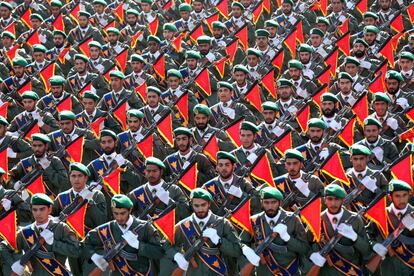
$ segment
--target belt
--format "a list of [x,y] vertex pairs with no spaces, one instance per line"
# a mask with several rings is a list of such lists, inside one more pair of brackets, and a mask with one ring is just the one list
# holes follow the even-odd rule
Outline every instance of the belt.
[[121,250],[119,254],[121,257],[126,259],[127,260],[131,261],[135,261],[139,258],[138,257],[136,254],[127,252],[125,250]]
[[267,247],[271,250],[271,251],[281,253],[286,253],[288,252],[287,247],[288,246],[283,246],[272,243]]
[[218,248],[211,248],[204,246],[203,246],[200,248],[200,252],[205,254],[212,255],[218,255],[220,253]]
[[35,253],[36,257],[37,257],[45,259],[53,259],[55,258],[55,254],[52,252],[47,252],[39,250]]
[[355,253],[355,249],[354,251],[353,246],[348,246],[337,243],[334,248],[338,250],[341,253],[353,255]]

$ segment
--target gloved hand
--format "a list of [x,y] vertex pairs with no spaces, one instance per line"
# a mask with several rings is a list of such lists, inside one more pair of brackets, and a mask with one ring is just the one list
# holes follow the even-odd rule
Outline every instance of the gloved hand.
[[310,190],[308,186],[308,183],[304,182],[303,179],[299,178],[295,180],[294,181],[295,185],[299,191],[307,197],[309,196],[310,192]]
[[131,231],[129,230],[123,234],[122,237],[126,242],[127,240],[128,245],[136,249],[140,248],[139,247],[139,244],[138,235],[135,234]]
[[388,251],[386,247],[379,243],[376,243],[373,247],[373,251],[375,252],[384,259]]
[[126,162],[125,158],[120,154],[117,154],[115,158],[114,158],[118,165],[119,166],[121,166],[125,164]]
[[280,136],[284,133],[285,130],[281,128],[278,126],[276,126],[272,131],[273,133],[279,137]]
[[40,236],[44,238],[45,242],[50,245],[52,245],[54,241],[54,233],[52,232],[48,229],[44,229],[40,234]]
[[32,113],[33,117],[34,120],[35,118],[38,122],[38,126],[41,127],[45,124],[44,123],[43,120],[38,111],[36,111]]
[[243,254],[247,259],[250,263],[257,267],[258,265],[259,267],[260,257],[260,256],[256,254],[254,250],[248,246],[246,245],[245,244],[242,248],[242,252]]
[[187,271],[189,264],[189,262],[184,258],[183,254],[178,252],[174,256],[174,261],[175,261],[181,270]]
[[363,178],[361,182],[362,182],[362,183],[369,191],[374,192],[377,188],[376,184],[376,180],[374,178],[367,176]]
[[217,245],[219,243],[220,239],[220,238],[217,233],[217,230],[213,228],[207,228],[203,231],[202,235],[203,237],[207,237],[211,240],[213,244]]
[[372,151],[374,154],[376,158],[379,162],[382,162],[383,160],[383,156],[384,152],[382,148],[378,147],[375,147]]
[[326,159],[329,155],[329,149],[326,147],[325,147],[319,152],[319,156],[321,160],[322,160]]
[[357,239],[357,234],[352,227],[353,226],[344,223],[342,223],[337,226],[338,233],[347,238],[353,241],[356,241]]
[[18,181],[14,183],[13,188],[14,190],[18,190],[22,185],[22,182],[20,181]]
[[206,58],[207,58],[209,62],[213,62],[215,59],[215,55],[213,53],[209,52],[206,56]]
[[326,258],[322,256],[319,252],[315,252],[310,255],[310,260],[316,265],[320,267],[323,267],[326,261]]
[[233,195],[238,198],[242,198],[241,197],[243,193],[241,189],[240,188],[240,187],[233,185],[231,185],[228,192],[229,194]]
[[9,199],[5,198],[4,197],[1,201],[1,203],[5,211],[9,211],[11,208],[11,201]]
[[105,271],[108,267],[109,264],[108,263],[103,257],[104,256],[94,253],[91,257],[91,259],[95,264],[101,271]]
[[406,228],[410,231],[412,231],[414,228],[414,219],[412,215],[410,214],[408,214],[403,217],[402,222]]
[[161,188],[157,190],[156,195],[160,200],[161,201],[165,204],[168,205],[169,201],[170,201],[169,192],[162,188]]
[[286,242],[288,242],[290,240],[290,236],[287,231],[287,226],[285,224],[279,223],[273,228],[273,232],[275,232],[279,234],[280,238]]
[[386,121],[387,125],[393,130],[396,130],[398,127],[398,121],[394,118],[388,118]]
[[14,149],[10,148],[7,148],[7,154],[8,158],[15,158],[17,157],[17,153],[12,150]]
[[88,202],[91,198],[92,199],[94,193],[88,189],[84,189],[84,190],[79,193],[79,194],[82,198],[88,200]]
[[298,111],[297,107],[293,106],[290,106],[288,109],[288,111],[289,113],[294,114]]
[[396,101],[397,105],[401,106],[404,110],[405,109],[409,107],[408,100],[405,98],[398,98]]
[[341,123],[335,120],[332,120],[330,124],[328,125],[335,131],[337,131],[342,128],[342,127]]
[[39,163],[45,171],[50,165],[51,163],[51,161],[46,158],[41,158],[39,162]]
[[18,275],[23,275],[24,271],[24,266],[20,264],[20,260],[19,260],[15,262],[14,262],[11,267],[12,271]]

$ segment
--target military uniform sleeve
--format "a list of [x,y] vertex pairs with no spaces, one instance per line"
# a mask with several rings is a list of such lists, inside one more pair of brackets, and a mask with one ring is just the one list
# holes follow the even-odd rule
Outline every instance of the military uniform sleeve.
[[107,206],[104,194],[103,193],[99,191],[95,191],[93,197],[93,201],[92,206],[88,207],[93,209],[93,213],[92,220],[94,224],[95,225],[99,225],[103,224],[108,221],[107,220]]
[[32,150],[30,144],[24,140],[23,139],[19,139],[15,137],[11,138],[13,139],[17,139],[16,143],[12,146],[12,150],[16,152],[17,154],[16,160],[17,159],[22,159],[27,157],[31,155],[32,154]]
[[54,242],[52,246],[52,250],[57,253],[60,254],[70,257],[78,257],[79,253],[80,245],[76,235],[69,226],[63,223],[59,223],[62,224],[56,228],[55,233],[55,238]]
[[364,226],[364,223],[361,217],[358,217],[354,224],[353,223],[353,227],[358,236],[356,240],[354,245],[356,249],[360,252],[362,257],[366,258],[371,255],[372,251],[370,247],[370,245],[367,233]]
[[223,232],[221,237],[221,241],[220,250],[224,255],[231,257],[237,258],[241,256],[242,254],[240,242],[235,229],[227,219],[224,219],[223,226]]
[[45,169],[43,176],[45,182],[49,182],[47,183],[50,184],[55,188],[52,190],[63,191],[64,191],[70,188],[67,172],[61,160],[56,157],[54,157],[51,162],[50,166]]
[[164,256],[164,252],[161,246],[161,239],[160,234],[152,225],[148,225],[145,227],[145,231],[144,235],[143,240],[140,240],[139,248],[138,251],[138,255],[146,257],[150,259],[160,259]]
[[287,244],[290,252],[291,251],[295,252],[298,254],[302,255],[306,255],[310,249],[309,245],[307,241],[306,232],[304,227],[300,220],[296,215],[295,217],[291,219],[291,223],[288,224],[288,231],[291,238],[290,239]]

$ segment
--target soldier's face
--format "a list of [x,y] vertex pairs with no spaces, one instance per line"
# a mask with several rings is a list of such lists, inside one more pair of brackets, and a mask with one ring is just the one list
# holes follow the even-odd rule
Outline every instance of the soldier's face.
[[75,122],[71,120],[60,120],[59,123],[59,125],[64,134],[68,134],[72,132],[74,128]]
[[34,52],[32,55],[34,60],[37,62],[41,63],[43,62],[45,58],[45,54],[41,52]]
[[104,12],[105,7],[101,4],[95,4],[94,6],[96,13],[100,14]]
[[283,13],[288,15],[292,12],[292,8],[291,4],[287,3],[283,3],[282,6],[282,11]]
[[316,27],[321,30],[325,33],[327,31],[328,27],[328,25],[324,23],[320,22],[316,24]]
[[159,50],[160,46],[160,44],[154,41],[152,41],[148,42],[148,48],[150,53],[154,53]]
[[20,66],[14,66],[13,69],[15,76],[20,77],[22,77],[24,73],[25,69],[24,67]]
[[22,102],[25,110],[30,112],[34,110],[36,106],[36,101],[35,101],[31,99],[23,99]]
[[355,76],[358,72],[358,66],[354,64],[350,63],[346,63],[344,68],[345,72],[349,73],[351,76]]
[[277,91],[278,91],[280,98],[284,100],[288,100],[291,96],[291,92],[292,92],[291,88],[288,86],[281,86],[283,87],[278,87]]
[[302,166],[302,162],[300,162],[300,160],[293,158],[286,158],[285,164],[285,168],[288,173],[291,177],[295,177],[299,175]]
[[118,208],[112,207],[112,213],[114,218],[118,224],[122,225],[126,224],[129,218],[131,211],[130,209],[122,208]]
[[259,62],[259,58],[255,55],[248,55],[247,58],[247,64],[252,67],[255,67]]
[[249,148],[253,145],[254,141],[255,135],[252,131],[248,130],[246,130],[242,129],[241,131],[240,129],[240,140],[243,147],[248,149]]
[[82,60],[79,59],[75,60],[75,68],[77,72],[83,74],[86,70],[86,63]]
[[271,124],[275,121],[276,117],[276,112],[271,110],[263,110],[262,115],[263,113],[264,120],[267,124]]
[[201,12],[203,8],[203,3],[201,2],[193,1],[192,3],[192,7],[194,11],[199,12]]
[[14,40],[11,39],[11,38],[4,36],[2,39],[3,46],[6,48],[12,47],[11,46]]
[[186,21],[188,20],[190,16],[190,12],[186,11],[181,11],[179,12],[181,17],[181,18],[185,20]]
[[232,99],[231,98],[233,94],[233,91],[229,89],[224,87],[220,87],[218,90],[218,97],[221,103],[222,102],[227,102]]
[[89,50],[90,57],[93,59],[98,59],[100,55],[100,49],[96,47],[90,47]]
[[295,68],[290,68],[288,69],[289,73],[289,74],[293,80],[298,80],[300,78],[302,70]]
[[385,115],[388,109],[388,103],[379,101],[377,101],[373,103],[373,108],[375,112],[376,112],[378,116],[382,116],[381,117]]
[[352,82],[350,80],[346,79],[340,79],[339,82],[339,87],[340,91],[344,93],[345,94],[349,93],[351,91],[352,87]]
[[131,64],[132,68],[134,72],[141,72],[143,69],[145,64],[141,62],[137,61],[132,61]]
[[387,92],[391,93],[389,94],[394,94],[398,92],[399,88],[399,81],[394,79],[386,79],[386,80],[385,84],[386,82]]
[[131,116],[127,118],[127,120],[128,128],[133,132],[137,132],[141,125],[141,119]]
[[208,43],[201,43],[198,45],[198,49],[201,54],[205,55],[209,53],[210,49],[210,44]]
[[199,113],[194,116],[194,120],[197,128],[201,130],[203,130],[207,127],[209,119],[209,117],[203,114]]
[[182,152],[186,152],[189,148],[191,144],[191,138],[186,135],[177,135],[175,138],[175,143],[177,148]]
[[42,22],[40,20],[36,19],[31,19],[30,21],[32,25],[33,29],[37,29],[39,26],[40,28],[40,26]]
[[302,64],[308,64],[310,60],[311,56],[312,55],[308,52],[299,52],[300,62],[301,60]]
[[60,8],[58,7],[53,6],[49,9],[51,10],[51,14],[55,16],[57,16],[59,14],[60,10]]
[[60,35],[55,35],[53,38],[54,46],[58,47],[56,48],[61,48],[64,44],[64,37]]
[[251,5],[252,1],[253,0],[241,0],[241,2],[245,8],[249,7]]
[[79,192],[85,187],[88,179],[88,176],[87,176],[82,173],[78,171],[71,171],[69,178],[71,184],[74,190],[74,191]]
[[174,36],[174,32],[168,30],[164,30],[163,33],[164,38],[167,40],[172,40]]
[[189,69],[194,70],[197,66],[197,59],[192,58],[188,58],[186,61],[189,68]]
[[87,98],[83,98],[82,101],[82,103],[87,113],[92,114],[95,108],[96,104],[94,100],[92,99]]
[[407,206],[409,198],[409,192],[407,191],[395,191],[390,194],[390,196],[392,201],[395,207],[400,210],[404,209]]
[[269,26],[265,28],[270,34],[270,37],[272,37],[276,36],[277,30],[278,32],[278,28],[273,26]]
[[137,16],[132,14],[128,14],[127,17],[127,23],[131,25],[135,25],[137,21],[138,17]]
[[52,93],[54,97],[59,98],[62,94],[63,90],[63,86],[61,85],[55,85],[51,86],[51,93]]
[[148,3],[141,3],[141,7],[144,12],[147,13],[151,11],[151,5]]
[[323,129],[316,127],[309,127],[308,132],[309,137],[311,141],[312,142],[316,144],[320,143],[322,139],[324,131]]
[[310,39],[311,45],[315,47],[317,47],[321,45],[322,41],[322,37],[318,35],[314,34],[311,34]]
[[262,208],[267,216],[271,218],[275,217],[277,215],[280,204],[280,201],[275,199],[263,199],[261,200],[262,206]]
[[105,154],[112,154],[115,150],[116,141],[113,138],[109,136],[102,136],[100,140],[100,145]]
[[325,197],[325,201],[327,209],[328,209],[329,213],[334,214],[336,214],[340,212],[342,207],[343,199],[338,198],[330,196],[326,196],[328,197]]
[[374,18],[370,17],[365,17],[363,21],[365,26],[371,25],[375,25],[376,24],[376,20]]
[[180,79],[177,77],[171,76],[167,78],[168,86],[172,89],[177,89],[180,84]]
[[368,141],[368,142],[372,143],[376,142],[379,136],[380,130],[381,129],[377,126],[373,125],[368,125],[364,127],[364,136]]
[[381,9],[386,10],[388,10],[389,9],[391,5],[391,1],[389,0],[379,0],[379,4],[381,8]]
[[234,169],[235,169],[236,165],[231,162],[230,160],[226,159],[220,159],[217,161],[216,170],[222,179],[229,179],[233,173]]
[[115,92],[116,90],[116,92],[121,90],[123,86],[123,80],[121,78],[115,77],[111,77],[111,87]]
[[4,7],[0,7],[0,16],[5,19],[8,19],[10,17],[11,13],[11,12],[8,8]]
[[160,182],[162,175],[162,171],[159,167],[155,165],[154,165],[151,164],[147,165],[144,171],[145,176],[149,183],[152,184],[157,184]]
[[365,170],[367,166],[368,161],[368,157],[364,155],[352,155],[350,158],[351,162],[353,167],[356,172],[361,172]]
[[353,47],[353,51],[354,55],[358,58],[362,58],[365,54],[365,52],[366,50],[364,45],[360,43],[355,43]]
[[160,97],[157,93],[153,92],[147,92],[147,102],[150,107],[152,107],[152,108],[157,106],[159,102],[159,97]]
[[259,47],[266,47],[268,44],[268,38],[263,36],[259,36],[261,37],[256,37],[256,45]]
[[333,12],[341,12],[343,8],[343,2],[342,4],[341,0],[333,0],[332,3]]
[[412,61],[408,59],[404,59],[404,58],[399,60],[399,65],[401,69],[401,70],[406,71],[408,71],[412,69],[413,67],[413,61]]
[[118,35],[114,33],[110,32],[108,35],[108,41],[112,44],[114,44],[118,41],[119,35]]
[[47,222],[50,214],[51,214],[52,210],[52,206],[44,205],[33,205],[31,208],[32,214],[37,224],[43,224]]
[[239,18],[242,14],[242,9],[240,7],[236,6],[235,6],[231,8],[232,12],[232,16],[236,17],[234,18]]
[[220,28],[213,28],[213,36],[216,38],[221,38],[224,32],[224,30]]
[[376,34],[371,32],[366,32],[368,33],[364,33],[364,40],[370,45],[372,45],[374,42],[376,38]]
[[193,198],[191,202],[192,207],[195,214],[198,218],[202,219],[206,217],[207,217],[210,206],[210,202],[206,200],[198,198]]
[[32,144],[32,150],[35,156],[38,157],[42,157],[45,153],[47,150],[47,144],[44,143],[40,141],[33,141]]
[[246,74],[243,72],[239,71],[235,71],[233,74],[233,77],[238,84],[244,84],[246,79]]
[[79,16],[78,19],[79,25],[81,28],[85,28],[87,27],[89,23],[89,19],[85,16]]
[[330,117],[332,117],[335,113],[335,103],[331,101],[325,101],[323,102],[322,103],[322,111],[323,115],[324,115],[329,118]]

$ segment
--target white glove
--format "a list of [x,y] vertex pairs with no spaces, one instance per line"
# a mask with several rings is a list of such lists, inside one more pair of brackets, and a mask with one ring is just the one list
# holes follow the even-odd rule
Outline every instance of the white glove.
[[409,107],[408,100],[405,98],[398,98],[396,101],[396,103],[402,107],[404,109],[408,108]]
[[414,228],[414,219],[412,215],[410,214],[408,214],[403,217],[402,222],[406,228],[410,231],[412,231]]
[[213,244],[217,245],[219,243],[220,239],[220,238],[217,233],[217,230],[213,228],[207,228],[203,231],[202,235],[203,237],[207,237],[211,240]]
[[377,188],[376,183],[376,179],[375,179],[371,177],[367,176],[368,177],[364,177],[361,182],[362,182],[362,183],[369,191],[374,192],[375,192]]
[[303,179],[299,178],[294,181],[295,183],[295,185],[300,192],[307,197],[309,196],[310,192],[307,182],[304,182]]
[[24,266],[20,264],[20,260],[19,260],[15,262],[14,262],[11,267],[12,271],[18,275],[23,275],[24,271]]
[[335,120],[332,120],[330,124],[328,125],[335,131],[337,131],[342,128],[342,127],[341,123]]
[[375,147],[372,151],[374,154],[376,158],[379,162],[382,162],[383,161],[383,157],[384,153],[382,148],[378,147]]
[[7,154],[8,158],[15,158],[17,157],[17,153],[12,150],[14,149],[8,148],[7,149]]
[[32,113],[33,117],[34,120],[35,118],[38,122],[38,126],[41,127],[45,124],[44,123],[41,116],[40,116],[39,112],[36,111]]
[[183,254],[178,252],[174,256],[174,261],[175,261],[181,270],[187,271],[189,264],[189,262],[184,258]]
[[280,136],[284,133],[284,129],[283,129],[278,126],[276,126],[272,131],[273,133],[279,137]]
[[52,232],[48,229],[44,229],[40,234],[40,236],[44,238],[45,242],[50,245],[52,245],[54,241],[54,233]]
[[126,162],[125,158],[120,154],[118,154],[118,156],[117,154],[115,158],[114,158],[118,165],[119,166],[121,166],[125,164]]
[[398,127],[398,121],[394,118],[388,118],[386,121],[387,125],[393,130],[396,130]]
[[378,255],[382,257],[382,259],[384,259],[386,255],[388,250],[387,249],[386,247],[379,243],[376,243],[373,247],[373,251],[375,251]]
[[206,56],[206,58],[207,58],[209,62],[213,62],[215,59],[215,57],[213,53],[209,52]]
[[137,249],[139,248],[139,244],[138,235],[134,234],[132,231],[128,230],[127,232],[122,235],[122,237],[126,242],[127,240],[128,245],[129,245],[134,248]]
[[79,193],[79,194],[82,198],[88,200],[88,202],[91,198],[92,199],[94,193],[88,189],[84,189],[84,190]]
[[257,255],[253,249],[246,245],[242,247],[242,250],[243,254],[247,259],[250,263],[257,267],[258,265],[259,267],[260,258],[261,257]]
[[238,198],[241,198],[242,194],[242,189],[241,191],[240,187],[233,185],[231,185],[228,192],[229,194],[233,195]]
[[310,260],[316,265],[320,267],[323,267],[326,261],[326,258],[322,256],[319,252],[315,252],[310,255]]
[[290,236],[287,231],[287,226],[285,224],[279,223],[273,228],[273,232],[275,232],[279,234],[280,238],[286,242],[288,242],[290,240]]
[[47,37],[45,35],[39,34],[39,38],[41,43],[43,44],[47,42]]
[[169,192],[162,188],[161,188],[157,190],[156,195],[160,200],[161,201],[165,204],[168,205],[169,201],[170,201]]
[[338,233],[347,238],[353,240],[351,241],[356,241],[357,237],[357,234],[352,227],[353,226],[343,223],[342,223],[337,226]]
[[46,158],[41,158],[39,162],[39,163],[42,167],[44,170],[48,168],[50,166],[51,162],[52,161],[50,161]]
[[329,155],[329,149],[326,147],[322,149],[319,154],[320,159],[326,159]]
[[22,185],[22,182],[21,181],[17,181],[17,183],[16,181],[13,187],[13,189],[17,191]]
[[95,190],[100,191],[101,191],[102,187],[102,184],[98,185],[97,186],[97,182],[93,181],[91,181],[89,185],[90,186],[94,186],[96,187],[92,190],[97,191]]
[[104,256],[94,253],[91,257],[91,259],[95,264],[101,271],[105,271],[108,267],[109,264],[108,263],[103,257]]
[[1,203],[5,211],[9,211],[11,207],[11,201],[9,199],[5,198],[4,197],[1,201]]
[[295,106],[291,106],[288,108],[288,112],[292,114],[296,113],[298,110]]

